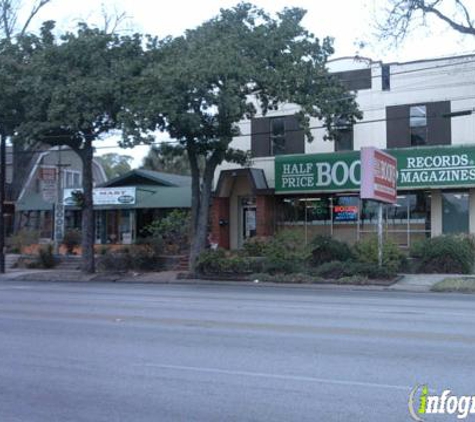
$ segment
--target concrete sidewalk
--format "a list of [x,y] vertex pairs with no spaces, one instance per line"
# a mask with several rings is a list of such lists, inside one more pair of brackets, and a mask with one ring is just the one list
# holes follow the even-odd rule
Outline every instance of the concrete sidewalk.
[[[202,284],[225,285],[254,285],[254,282],[195,279],[179,279],[179,272],[173,271],[138,273],[133,272],[123,273],[108,272],[91,274],[85,274],[79,271],[40,270],[14,269],[0,276],[0,281],[39,281],[94,282],[107,282],[157,284]],[[366,286],[330,284],[300,284],[282,283],[260,282],[258,286],[274,286],[325,289],[373,290],[412,292],[429,292],[434,284],[446,278],[466,277],[468,275],[454,274],[401,274],[401,278],[394,284],[390,286],[380,286],[372,285]]]

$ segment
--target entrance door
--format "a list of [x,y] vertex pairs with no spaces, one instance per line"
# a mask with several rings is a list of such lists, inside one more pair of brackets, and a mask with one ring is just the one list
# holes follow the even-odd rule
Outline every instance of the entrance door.
[[252,237],[256,236],[256,206],[254,197],[247,197],[245,198],[241,198],[241,227],[240,246],[248,239]]

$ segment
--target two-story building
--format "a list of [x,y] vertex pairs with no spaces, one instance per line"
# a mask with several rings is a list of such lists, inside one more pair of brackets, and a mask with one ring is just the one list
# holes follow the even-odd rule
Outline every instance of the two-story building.
[[329,70],[340,77],[349,89],[357,93],[356,99],[365,117],[353,126],[342,124],[336,141],[324,141],[324,130],[318,120],[310,121],[315,141],[308,143],[294,115],[298,108],[292,104],[283,104],[280,109],[241,123],[241,136],[233,140],[232,147],[251,151],[253,158],[251,168],[244,168],[228,163],[221,165],[215,174],[215,193],[212,212],[212,234],[214,241],[224,248],[239,248],[247,238],[255,236],[271,236],[279,230],[298,230],[306,242],[317,234],[326,234],[351,243],[375,233],[377,208],[375,202],[359,199],[359,191],[361,174],[359,149],[368,145],[387,150],[398,159],[398,196],[396,204],[384,206],[384,229],[387,235],[403,247],[408,247],[417,239],[449,233],[475,233],[475,67],[475,55],[402,63],[383,63],[361,58],[341,58],[328,63]]

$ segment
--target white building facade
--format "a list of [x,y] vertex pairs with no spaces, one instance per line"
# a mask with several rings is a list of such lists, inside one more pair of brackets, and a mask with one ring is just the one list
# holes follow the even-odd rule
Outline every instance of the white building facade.
[[356,125],[349,126],[342,123],[337,141],[324,141],[324,130],[318,120],[310,121],[314,140],[310,144],[305,138],[294,115],[298,108],[291,104],[282,105],[280,109],[241,123],[241,136],[233,140],[232,147],[252,151],[252,168],[242,168],[228,162],[219,167],[215,176],[215,196],[213,204],[212,236],[223,248],[240,248],[246,239],[255,236],[271,236],[279,230],[299,230],[306,241],[317,234],[325,234],[352,243],[374,233],[376,229],[376,204],[359,199],[359,182],[360,176],[359,153],[361,147],[371,146],[387,150],[398,158],[398,204],[385,206],[384,223],[386,235],[402,247],[408,247],[415,242],[426,237],[452,233],[475,233],[475,56],[459,56],[433,60],[386,64],[361,58],[341,58],[328,63],[329,70],[338,76],[349,89],[356,92],[356,100],[364,116]]

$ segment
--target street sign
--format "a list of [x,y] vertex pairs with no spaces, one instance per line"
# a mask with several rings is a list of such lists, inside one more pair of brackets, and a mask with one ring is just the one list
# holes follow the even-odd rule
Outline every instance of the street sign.
[[369,199],[392,204],[397,202],[397,159],[389,154],[373,147],[365,147],[361,149],[361,184],[360,197],[363,199]]

